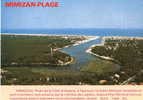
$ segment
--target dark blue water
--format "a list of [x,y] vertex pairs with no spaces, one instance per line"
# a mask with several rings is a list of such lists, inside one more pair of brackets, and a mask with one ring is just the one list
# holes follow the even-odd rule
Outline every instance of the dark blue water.
[[25,30],[21,29],[17,30],[2,30],[2,33],[28,33],[33,34],[31,33],[36,34],[57,34],[61,35],[59,34],[74,35],[85,35],[89,36],[87,35],[96,36],[134,36],[143,37],[143,29],[93,29],[89,28],[91,29],[35,29],[31,30],[33,29]]

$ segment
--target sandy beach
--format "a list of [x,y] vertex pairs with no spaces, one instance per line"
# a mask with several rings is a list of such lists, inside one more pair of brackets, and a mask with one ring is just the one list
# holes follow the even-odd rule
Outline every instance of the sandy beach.
[[86,53],[89,53],[103,59],[108,60],[115,60],[112,58],[104,56],[99,56],[101,55],[96,54],[91,51],[93,47],[98,46],[103,46],[105,42],[106,39],[128,39],[133,40],[134,39],[143,40],[143,37],[128,37],[114,36],[106,36],[108,37],[103,37],[102,42],[100,44],[96,44],[89,47],[86,51]]
[[[21,36],[25,35],[23,36],[59,36],[65,38],[85,38],[85,39],[81,41],[78,41],[73,45],[72,46],[80,45],[78,44],[89,42],[98,38],[100,37],[98,36],[92,36],[78,35],[71,35],[59,34],[61,35],[55,34],[30,34],[20,33],[22,34],[14,33],[5,33],[3,34],[2,32],[2,35],[10,35]],[[64,47],[68,47],[70,46],[66,46]]]
[[75,46],[83,43],[90,42],[91,41],[99,38],[99,36],[82,36],[86,39],[81,41],[76,42],[73,46]]

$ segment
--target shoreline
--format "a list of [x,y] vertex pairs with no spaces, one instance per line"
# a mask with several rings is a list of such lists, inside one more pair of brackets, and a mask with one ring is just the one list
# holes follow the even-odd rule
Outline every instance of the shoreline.
[[[80,45],[80,44],[92,41],[93,40],[97,39],[101,36],[92,36],[88,35],[90,36],[82,35],[74,35],[60,34],[61,35],[57,34],[29,34],[21,33],[23,34],[15,33],[1,33],[1,35],[9,35],[22,36],[59,36],[65,38],[71,38],[69,37],[75,38],[73,37],[80,38],[86,38],[84,40],[78,41],[71,45],[68,45],[64,47],[63,48],[68,48],[66,47],[73,46]],[[61,48],[59,48],[57,49],[63,49]]]
[[32,34],[26,33],[1,33],[1,35],[22,35],[27,36],[25,35],[30,36],[74,36],[83,37],[81,36],[90,37],[96,37],[92,35],[80,35],[72,34],[74,35],[70,34],[71,35],[65,34],[47,34],[49,33],[42,34],[36,33],[38,34],[34,34],[30,33]]
[[82,36],[87,39],[81,41],[77,41],[73,46],[75,46],[85,43],[89,42],[93,40],[95,40],[101,37],[99,36]]
[[110,38],[115,39],[130,39],[131,40],[136,39],[143,40],[143,37],[129,37],[125,36],[127,37],[123,36],[105,36],[105,38],[104,36],[101,42],[102,43],[92,45],[84,52],[94,55],[95,55],[95,56],[105,60],[110,60],[114,61],[116,59],[110,58],[112,57],[101,56],[95,53],[94,53],[91,51],[93,47],[98,46],[104,46],[105,40],[108,39],[112,39]]

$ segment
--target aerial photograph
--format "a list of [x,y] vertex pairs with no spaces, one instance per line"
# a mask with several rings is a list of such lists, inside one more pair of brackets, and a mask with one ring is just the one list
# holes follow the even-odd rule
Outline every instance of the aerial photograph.
[[29,6],[27,7],[17,7],[5,6],[9,4],[8,2],[39,2],[37,1],[46,2],[53,1],[51,0],[2,0],[1,5],[1,12],[2,16],[1,27],[1,66],[0,73],[1,85],[143,85],[143,0],[55,0],[59,6],[54,7],[50,6],[44,7],[40,6],[34,7]]

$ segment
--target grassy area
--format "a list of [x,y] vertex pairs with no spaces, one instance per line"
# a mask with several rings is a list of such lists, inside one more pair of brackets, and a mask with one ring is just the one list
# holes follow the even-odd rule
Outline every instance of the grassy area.
[[88,72],[96,73],[96,74],[100,75],[105,74],[111,72],[115,72],[116,68],[116,65],[114,63],[107,61],[90,61],[92,62],[88,64],[90,65],[83,67],[81,67],[81,71]]
[[64,53],[57,50],[57,48],[61,48],[66,46],[69,45],[73,44],[77,41],[84,39],[82,38],[77,37],[72,38],[72,37],[65,38],[62,36],[35,36],[17,35],[3,35],[1,36],[1,40],[2,48],[1,46],[2,56],[2,66],[40,66],[57,65],[61,65],[67,62],[71,61],[72,57],[71,59],[70,55]]

